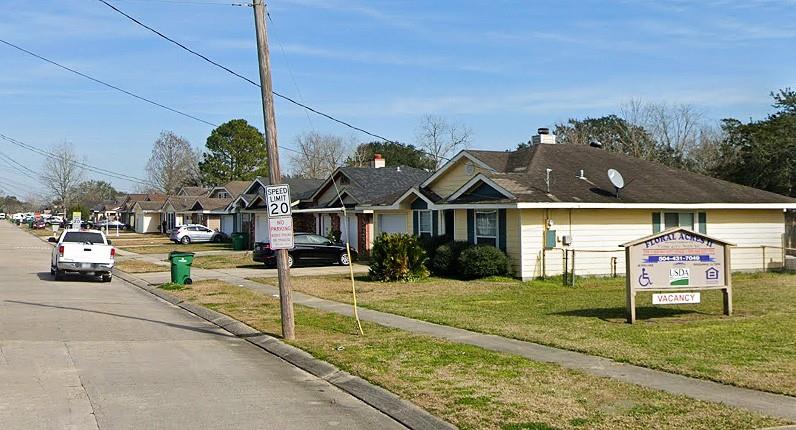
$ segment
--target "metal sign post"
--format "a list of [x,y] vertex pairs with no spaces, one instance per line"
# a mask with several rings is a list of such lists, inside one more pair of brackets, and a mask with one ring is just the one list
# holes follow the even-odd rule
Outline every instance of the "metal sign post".
[[724,315],[732,315],[732,293],[730,259],[730,248],[732,244],[682,228],[674,228],[624,244],[626,265],[626,304],[627,322],[633,324],[636,319],[636,292],[656,292],[653,296],[653,304],[694,304],[700,302],[702,290],[723,290]]

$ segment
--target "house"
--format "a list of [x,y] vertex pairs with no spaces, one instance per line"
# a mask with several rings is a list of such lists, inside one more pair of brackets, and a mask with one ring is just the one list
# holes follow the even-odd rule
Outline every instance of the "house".
[[211,189],[207,187],[197,186],[184,186],[177,192],[176,196],[185,196],[190,197],[194,196],[198,197],[207,195]]
[[199,198],[194,198],[194,202],[185,213],[190,215],[190,223],[195,224],[201,224],[211,229],[221,231],[230,235],[233,231],[234,227],[233,215],[227,212],[227,208],[233,200],[232,198],[208,197],[201,197]]
[[[332,230],[340,231],[341,239],[366,255],[371,249],[374,237],[384,232],[394,232],[409,233],[414,231],[412,203],[415,201],[404,197],[412,189],[418,186],[432,174],[424,170],[406,166],[385,167],[385,160],[378,154],[370,167],[339,167],[309,197],[306,211],[315,214],[315,232],[325,236]],[[343,205],[347,209],[343,218]]]
[[118,209],[118,219],[125,224],[127,224],[130,228],[135,230],[136,219],[133,209],[136,202],[143,201],[151,201],[164,202],[168,196],[162,194],[152,193],[141,193],[137,194],[129,194],[124,197]]
[[92,206],[91,210],[92,214],[92,218],[94,221],[107,220],[113,220],[117,219],[118,215],[118,211],[122,204],[122,200],[117,199],[115,200],[108,200],[100,202]]
[[[238,231],[249,233],[250,245],[257,241],[266,241],[268,233],[267,217],[265,203],[265,187],[271,184],[269,178],[257,177],[250,185],[227,210],[240,214],[241,225],[237,225]],[[311,213],[301,211],[311,205],[310,197],[323,182],[322,180],[302,178],[284,178],[282,182],[289,185],[291,198],[291,208],[293,212],[293,219],[294,231],[309,232],[314,232],[316,228],[315,216]]]
[[163,203],[160,210],[162,219],[162,221],[166,221],[166,231],[168,232],[178,226],[185,224],[190,223],[192,215],[190,211],[196,201],[201,196],[194,196],[178,195],[176,196],[170,196]]
[[133,219],[133,228],[136,233],[157,233],[161,232],[161,209],[164,202],[158,201],[141,200],[134,203],[132,207]]
[[[732,270],[753,270],[782,266],[785,209],[796,209],[796,199],[728,182],[589,146],[556,144],[555,137],[541,128],[531,148],[513,152],[464,150],[388,207],[411,207],[412,216],[405,224],[416,234],[445,234],[456,240],[494,245],[506,252],[513,264],[516,276],[525,279],[562,273],[565,250],[574,251],[578,275],[624,273],[624,254],[618,245],[668,228],[680,226],[737,244],[732,253]],[[607,169],[616,169],[624,178],[624,187],[617,190],[607,175]],[[385,206],[357,205],[358,209],[370,209],[384,213]]]

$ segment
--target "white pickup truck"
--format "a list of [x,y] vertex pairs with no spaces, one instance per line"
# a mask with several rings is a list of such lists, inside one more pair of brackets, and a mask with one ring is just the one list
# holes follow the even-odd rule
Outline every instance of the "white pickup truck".
[[100,276],[103,282],[110,282],[112,278],[111,271],[114,265],[116,250],[111,243],[101,231],[91,230],[67,229],[56,239],[51,237],[49,241],[55,244],[52,255],[50,272],[57,280],[61,280],[66,273],[92,274],[96,276]]

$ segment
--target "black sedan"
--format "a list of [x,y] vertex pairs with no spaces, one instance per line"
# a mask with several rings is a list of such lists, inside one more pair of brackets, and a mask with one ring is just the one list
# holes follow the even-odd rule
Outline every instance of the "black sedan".
[[[317,264],[322,263],[329,264],[338,263],[342,265],[349,265],[350,261],[347,253],[345,244],[341,243],[335,243],[324,237],[316,234],[306,233],[294,233],[294,248],[288,251],[288,263],[290,267],[300,264]],[[276,252],[270,248],[270,244],[266,242],[256,242],[254,247],[253,260],[257,262],[263,262],[267,266],[273,267],[276,266]],[[356,260],[358,253],[353,247],[350,251],[351,259]]]

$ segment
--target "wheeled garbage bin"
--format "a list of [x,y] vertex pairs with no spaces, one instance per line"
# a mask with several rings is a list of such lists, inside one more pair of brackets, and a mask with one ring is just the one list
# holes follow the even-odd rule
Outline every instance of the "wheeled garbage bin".
[[175,284],[182,285],[191,284],[192,280],[190,276],[190,271],[194,256],[194,253],[186,252],[173,251],[169,253],[169,257],[171,273],[171,282]]
[[232,233],[231,236],[233,250],[239,251],[241,250],[245,250],[247,247],[248,238],[246,233]]

